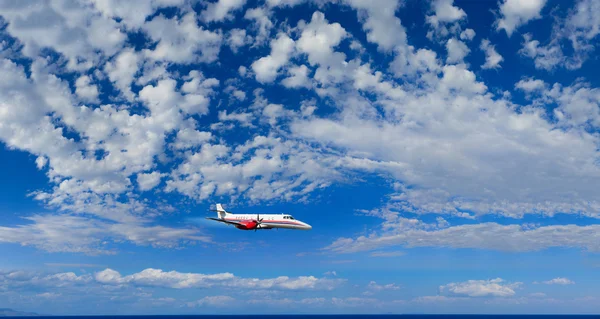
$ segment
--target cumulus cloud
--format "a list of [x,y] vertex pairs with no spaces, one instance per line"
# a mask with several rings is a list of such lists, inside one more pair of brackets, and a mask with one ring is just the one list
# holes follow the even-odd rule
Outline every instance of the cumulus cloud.
[[349,253],[365,251],[372,251],[387,247],[437,247],[483,249],[510,252],[526,252],[537,251],[555,247],[578,248],[596,252],[600,250],[595,233],[600,229],[598,225],[583,226],[571,225],[531,226],[517,224],[505,225],[494,223],[483,223],[452,226],[425,223],[417,219],[411,219],[400,217],[392,212],[382,216],[387,219],[382,225],[382,232],[374,232],[366,236],[360,236],[356,238],[339,238],[323,250],[339,253]]
[[504,60],[502,56],[496,51],[495,46],[491,45],[490,41],[486,39],[483,39],[480,45],[480,49],[485,52],[486,59],[485,63],[481,67],[484,69],[493,69],[500,68],[500,63]]
[[[356,10],[359,17],[364,17],[362,21],[363,25],[363,29],[367,34],[367,40],[378,45],[379,49],[389,52],[396,47],[401,46],[405,46],[407,37],[405,28],[401,23],[400,19],[396,17],[395,13],[399,6],[398,0],[383,0],[374,2],[359,0],[344,0],[344,2]],[[389,32],[390,28],[396,32]]]
[[238,52],[239,48],[243,47],[248,44],[249,44],[252,39],[247,33],[245,29],[233,29],[229,31],[228,36],[226,40],[226,42],[229,46],[233,52]]
[[[1,46],[15,48],[0,59],[0,139],[8,148],[32,153],[37,168],[48,176],[49,186],[32,192],[29,197],[47,205],[54,213],[29,216],[29,224],[1,226],[0,240],[53,251],[112,252],[107,243],[127,242],[173,248],[184,242],[209,240],[194,229],[162,228],[157,222],[164,209],[152,199],[142,199],[148,190],[201,201],[216,195],[255,203],[263,200],[304,201],[321,188],[375,174],[389,181],[391,208],[413,214],[437,213],[472,219],[487,213],[519,218],[527,214],[569,213],[597,217],[600,205],[593,190],[600,180],[596,129],[600,124],[597,89],[581,82],[561,85],[546,79],[521,78],[511,89],[524,91],[531,105],[516,105],[508,94],[500,95],[464,62],[477,33],[463,27],[467,13],[451,0],[433,0],[426,20],[448,53],[409,45],[403,23],[396,15],[400,1],[343,0],[338,3],[355,11],[361,29],[354,30],[320,10],[293,25],[286,20],[274,19],[274,11],[300,4],[298,0],[272,1],[248,9],[244,0],[209,1],[197,13],[183,5],[176,14],[154,13],[158,8],[184,3],[179,0],[152,0],[136,6],[123,2],[90,0],[66,10],[66,2],[47,1],[35,6],[4,2],[0,7],[7,40]],[[515,224],[488,223],[450,226],[445,219],[424,227],[417,220],[405,219],[403,223],[421,225],[407,230],[414,238],[396,232],[384,221],[381,231],[367,237],[340,239],[328,249],[335,251],[369,250],[393,245],[470,247],[516,251],[561,247],[598,248],[588,236],[596,226],[552,225],[522,230]],[[582,0],[568,13],[558,39],[569,40],[580,56],[564,57],[558,41],[542,44],[526,34],[521,54],[534,60],[538,68],[550,69],[557,65],[578,66],[598,33],[593,2]],[[546,1],[521,2],[510,0],[501,3],[498,28],[509,34],[540,15]],[[478,47],[487,54],[483,69],[499,68],[504,60],[485,38]],[[221,45],[228,45],[232,52],[261,52],[239,61],[220,61]],[[297,101],[282,101],[264,85],[274,83],[284,98],[291,88],[305,95]],[[226,78],[212,78],[203,70],[208,65],[233,68]],[[458,234],[476,234],[487,240],[475,244],[449,237]],[[243,12],[243,25],[230,30],[226,21]],[[69,235],[53,218],[64,219],[81,239]],[[491,233],[514,235],[503,244],[491,237]],[[129,35],[147,39],[147,44],[132,45]],[[560,235],[554,239],[549,237],[554,230]],[[547,103],[557,104],[550,113]],[[396,252],[372,252],[381,256]],[[296,283],[309,286],[310,279]]]
[[294,41],[285,34],[283,33],[279,33],[277,39],[271,40],[271,54],[261,58],[252,63],[251,67],[255,74],[258,82],[268,83],[274,81],[280,68],[284,66],[288,61],[290,55],[294,49]]
[[137,175],[137,180],[140,190],[146,191],[151,189],[158,185],[160,183],[160,179],[164,175],[159,172],[155,171],[155,172],[144,174],[146,173],[141,173]]
[[600,34],[600,6],[597,1],[589,0],[580,0],[575,5],[575,7],[569,15],[565,24],[567,36],[571,41],[573,48],[577,51],[583,50],[585,51],[593,49],[593,45],[590,44],[590,41]]
[[501,297],[509,297],[515,295],[515,289],[519,287],[522,283],[518,282],[514,283],[506,283],[502,278],[495,278],[497,279],[483,280],[470,280],[465,282],[453,283],[440,286],[439,289],[441,293],[449,292],[449,293],[457,295],[465,295],[471,297],[484,297],[488,296]]
[[460,33],[460,38],[461,40],[465,40],[469,41],[473,39],[475,36],[475,31],[472,29],[468,28]]
[[134,80],[134,76],[138,71],[140,61],[136,52],[130,48],[123,51],[111,61],[107,62],[105,66],[105,71],[111,81],[115,83],[116,87],[118,87],[122,93],[128,100],[133,101],[134,96],[131,90],[131,85]]
[[546,88],[546,84],[543,80],[537,79],[523,79],[516,83],[514,87],[528,93],[541,91]]
[[84,75],[79,77],[76,81],[76,94],[83,100],[87,102],[98,103],[98,97],[99,93],[97,85],[91,84],[91,80],[89,76]]
[[190,12],[179,18],[166,19],[162,14],[143,25],[144,31],[150,36],[152,40],[158,42],[154,49],[143,49],[145,55],[154,60],[181,63],[205,62],[208,63],[215,61],[218,55],[222,41],[222,34],[208,30],[197,24],[197,17],[194,12]]
[[188,307],[214,306],[220,307],[224,307],[232,304],[236,301],[235,298],[230,297],[230,296],[219,295],[217,296],[207,296],[203,298],[193,302],[189,302],[187,303]]
[[[399,185],[413,185],[402,188],[396,198],[406,204],[403,208],[413,212],[457,213],[467,211],[480,214],[493,212],[513,216],[536,212],[554,213],[559,212],[584,213],[594,217],[597,213],[595,199],[590,193],[586,200],[579,201],[574,197],[567,199],[575,187],[580,197],[594,182],[580,189],[582,177],[596,179],[600,172],[591,159],[595,157],[595,137],[586,134],[583,139],[577,130],[554,130],[556,123],[547,121],[545,108],[533,108],[519,114],[511,110],[515,105],[508,99],[491,97],[485,84],[463,64],[439,66],[435,61],[422,70],[422,84],[427,88],[421,91],[410,85],[401,86],[387,79],[367,65],[353,61],[345,67],[346,74],[337,81],[376,95],[375,103],[346,91],[328,90],[343,108],[334,117],[293,120],[290,128],[295,135],[319,143],[325,149],[333,147],[347,155],[337,162],[342,166],[374,172],[387,172],[400,181]],[[544,187],[554,183],[540,180],[544,175],[532,171],[547,171],[560,178],[565,188],[545,191]],[[563,166],[560,154],[573,154],[582,164]],[[490,53],[486,67],[498,67],[502,58]],[[465,176],[469,176],[470,184],[454,184]],[[488,53],[495,52],[487,41],[482,41]],[[519,136],[518,140],[512,140],[510,131]],[[590,171],[580,176],[582,167]],[[351,78],[347,74],[360,74]],[[383,110],[382,117],[375,117]],[[541,127],[544,133],[539,135]]]
[[538,40],[534,39],[533,35],[529,33],[524,34],[523,48],[518,53],[532,59],[536,68],[544,70],[551,71],[558,67],[563,67],[569,70],[579,69],[591,55],[595,47],[593,43],[594,39],[600,34],[600,17],[598,3],[594,1],[586,0],[580,0],[570,9],[565,17],[557,17],[553,23],[551,36],[547,42],[542,43]]
[[453,63],[462,62],[463,60],[468,54],[470,50],[465,43],[455,38],[451,38],[446,43],[447,54],[446,63]]
[[[278,138],[259,136],[233,149],[224,145],[212,145],[206,144],[201,147],[200,151],[189,154],[183,163],[174,170],[167,181],[167,191],[178,191],[193,198],[204,199],[210,196],[228,194],[233,195],[243,192],[251,200],[259,200],[279,198],[289,199],[306,194],[317,188],[328,186],[338,173],[327,166],[326,162],[331,160],[326,156],[312,151],[308,145],[293,141],[284,141]],[[277,115],[277,106],[264,108],[273,120]],[[251,153],[255,154],[250,160],[246,161],[235,160],[244,158]],[[279,178],[295,176],[294,180]],[[202,187],[196,187],[201,183]]]
[[261,45],[267,40],[274,25],[270,18],[271,11],[266,8],[262,7],[247,9],[243,18],[253,22],[251,29],[257,34],[254,37],[255,42],[253,46],[257,45]]
[[303,28],[300,38],[297,43],[298,50],[308,55],[308,60],[311,65],[327,63],[333,53],[333,48],[337,46],[347,35],[347,33],[343,27],[338,23],[329,24],[323,13],[316,11],[318,12],[313,13],[310,23]]
[[567,278],[562,277],[558,277],[551,280],[545,281],[542,283],[551,285],[553,284],[564,285],[568,285],[573,284],[575,283]]
[[202,20],[206,22],[221,21],[225,19],[232,19],[232,12],[241,9],[245,4],[247,0],[219,0],[216,2],[212,2],[208,3],[206,8],[201,14]]
[[541,18],[541,11],[546,4],[546,0],[505,0],[500,6],[501,19],[496,20],[496,26],[497,30],[504,30],[509,37],[510,37],[515,30],[520,26],[524,25],[528,22],[532,20]]
[[129,29],[137,30],[143,25],[147,17],[151,15],[157,9],[170,6],[178,6],[184,3],[185,0],[152,0],[140,2],[112,0],[88,0],[104,17],[111,18],[117,18],[121,20],[123,25]]
[[309,70],[305,65],[299,65],[301,66],[290,68],[288,71],[290,76],[282,80],[282,85],[288,88],[292,88],[309,87],[310,84],[308,76]]
[[208,287],[231,287],[241,289],[276,289],[291,290],[320,289],[329,290],[333,289],[345,281],[342,279],[321,279],[311,276],[304,276],[293,278],[282,276],[270,279],[245,278],[237,277],[230,273],[226,273],[212,274],[208,275],[195,273],[183,273],[175,271],[166,272],[162,270],[149,268],[137,273],[131,275],[123,276],[117,271],[110,269],[106,269],[95,274],[95,280],[100,283],[110,285],[121,285],[126,284],[140,286],[150,286],[171,288],[178,289]]
[[[232,304],[241,305],[251,305],[257,303],[257,299],[249,299],[248,295],[275,295],[280,296],[300,294],[306,291],[314,294],[325,293],[330,294],[345,283],[346,279],[316,278],[312,276],[262,278],[240,277],[227,272],[210,274],[177,272],[151,268],[127,275],[122,275],[118,271],[109,268],[92,273],[83,271],[79,274],[72,272],[46,272],[22,270],[0,271],[0,295],[13,299],[15,305],[24,302],[31,302],[30,298],[54,300],[58,304],[68,304],[74,302],[89,302],[93,300],[105,309],[126,302],[133,308],[140,307],[150,309],[158,305],[197,307],[220,307]],[[293,304],[302,304],[301,298],[297,300],[288,299]],[[312,302],[307,299],[303,304],[315,304],[316,300]],[[160,297],[165,294],[176,297]]]
[[400,289],[400,287],[393,283],[382,285],[378,284],[374,281],[370,281],[368,285],[367,284],[367,289],[372,290],[378,291],[385,290],[396,290]]
[[535,67],[538,69],[551,70],[565,62],[566,59],[560,47],[557,42],[554,42],[544,46],[537,40],[533,40],[531,34],[525,34],[524,37],[523,47],[519,51],[520,54],[528,57],[534,60]]
[[211,242],[208,237],[199,235],[195,229],[181,229],[149,225],[145,223],[110,223],[90,218],[65,215],[36,215],[25,218],[32,223],[14,226],[0,226],[0,242],[16,243],[26,246],[31,246],[51,252],[67,252],[82,253],[91,255],[102,254],[111,254],[117,252],[109,245],[116,242],[125,241],[144,246],[165,247],[173,248],[178,246],[182,242]]
[[[23,43],[22,53],[27,57],[34,58],[45,48],[50,48],[63,55],[67,61],[67,68],[73,70],[84,71],[89,69],[101,61],[101,55],[111,56],[120,50],[126,39],[126,34],[121,30],[116,22],[109,17],[98,15],[82,2],[45,1],[33,6],[24,3],[8,2],[0,3],[0,14],[8,24],[6,29],[9,34]],[[99,56],[96,52],[102,53]]]
[[436,0],[432,2],[432,8],[435,14],[427,18],[427,21],[432,24],[436,24],[440,22],[454,22],[463,18],[466,17],[466,13],[460,8],[453,5],[453,0]]
[[[461,34],[464,33],[462,24],[466,19],[467,16],[464,10],[457,6],[455,6],[453,0],[435,0],[430,2],[431,6],[430,10],[433,14],[426,16],[426,23],[429,24],[430,29],[427,34],[427,38],[438,41],[442,45],[450,35],[457,37]],[[465,35],[469,35],[473,30],[469,29]]]

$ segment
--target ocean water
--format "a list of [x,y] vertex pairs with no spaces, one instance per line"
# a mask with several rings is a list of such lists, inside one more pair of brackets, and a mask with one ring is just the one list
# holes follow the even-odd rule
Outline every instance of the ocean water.
[[[37,316],[34,318],[38,319],[196,319],[257,319],[261,318],[278,319],[342,319],[346,318],[353,319],[391,319],[395,318],[402,319],[458,319],[462,318],[473,319],[543,319],[547,318],[552,319],[600,319],[600,315],[472,315],[468,314],[462,315],[458,314],[446,315],[441,315],[437,314],[433,315],[364,315],[359,315],[162,315],[150,316],[146,315],[132,316]],[[23,319],[23,316],[18,317],[0,316],[3,319],[8,318]]]

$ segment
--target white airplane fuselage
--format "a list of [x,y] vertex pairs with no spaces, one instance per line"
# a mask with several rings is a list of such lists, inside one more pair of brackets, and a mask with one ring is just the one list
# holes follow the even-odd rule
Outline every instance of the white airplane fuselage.
[[[293,219],[293,217],[289,215],[265,214],[225,214],[225,220],[243,223],[247,223],[249,230],[253,229],[253,223],[259,219],[261,219],[260,224],[255,226],[259,229],[267,229],[280,228],[304,230],[309,230],[313,228],[306,223],[299,220]],[[242,229],[245,227],[237,227]]]
[[225,211],[220,204],[217,204],[217,210],[218,218],[209,218],[209,219],[222,222],[234,226],[239,229],[244,230],[274,229],[277,228],[303,230],[309,230],[313,227],[306,223],[296,219],[292,216],[288,214],[233,214]]

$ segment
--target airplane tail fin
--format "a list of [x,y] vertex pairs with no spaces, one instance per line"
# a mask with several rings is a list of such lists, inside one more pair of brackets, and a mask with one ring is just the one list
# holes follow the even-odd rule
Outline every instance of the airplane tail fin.
[[216,204],[216,210],[219,218],[222,219],[227,215],[227,213],[223,208],[221,204]]

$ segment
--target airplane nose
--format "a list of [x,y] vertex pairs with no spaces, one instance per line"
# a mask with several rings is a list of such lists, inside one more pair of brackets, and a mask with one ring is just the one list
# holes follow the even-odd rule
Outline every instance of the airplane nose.
[[312,229],[312,226],[306,223],[304,223],[306,229],[308,230]]

